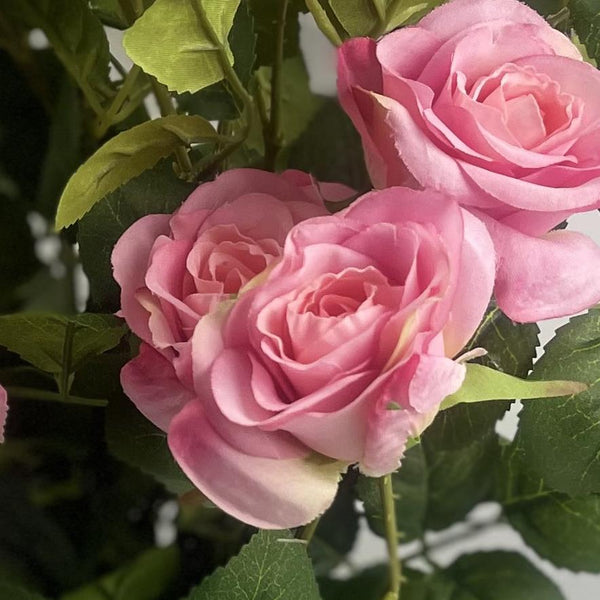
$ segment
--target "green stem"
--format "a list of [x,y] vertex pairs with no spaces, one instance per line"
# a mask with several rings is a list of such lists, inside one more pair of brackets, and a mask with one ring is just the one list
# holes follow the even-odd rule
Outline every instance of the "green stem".
[[281,146],[280,119],[281,109],[282,72],[283,54],[283,50],[285,34],[285,24],[288,5],[288,0],[280,0],[280,9],[277,22],[277,31],[275,52],[271,80],[271,98],[270,115],[268,131],[265,137],[266,148],[265,149],[265,167],[270,170],[275,170],[275,165]]
[[320,518],[321,517],[317,517],[317,518],[301,528],[297,536],[297,539],[303,540],[308,544],[310,543],[319,524]]
[[342,39],[329,18],[326,12],[319,2],[318,0],[306,0],[306,4],[313,16],[317,25],[321,31],[335,47],[341,46],[343,42]]
[[398,555],[398,534],[396,520],[391,474],[387,474],[378,479],[379,488],[383,509],[384,522],[388,555],[389,579],[389,589],[383,600],[400,600],[401,572],[401,564]]
[[19,386],[7,386],[6,390],[9,397],[14,397],[26,399],[31,399],[45,401],[49,401],[93,407],[104,407],[109,403],[103,399],[94,399],[68,395],[64,396],[60,393],[44,390]]
[[[166,87],[151,76],[150,79],[152,88],[158,104],[162,116],[167,116],[177,114],[169,93]],[[178,146],[175,150],[175,155],[180,171],[185,174],[191,174],[193,169],[187,150],[184,146]]]
[[118,92],[110,106],[100,118],[96,131],[96,135],[100,138],[104,135],[110,126],[117,122],[116,118],[119,114],[125,103],[129,97],[133,87],[142,71],[138,65],[134,65],[131,70],[126,76]]

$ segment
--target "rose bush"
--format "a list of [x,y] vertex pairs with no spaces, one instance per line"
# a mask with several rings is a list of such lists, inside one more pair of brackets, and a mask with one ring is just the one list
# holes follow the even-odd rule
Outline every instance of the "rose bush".
[[[126,392],[135,403],[139,396],[156,397],[156,388],[173,377],[191,387],[192,378],[190,337],[198,320],[213,309],[223,300],[238,294],[241,288],[279,257],[286,234],[293,225],[306,218],[327,214],[322,196],[335,200],[352,195],[352,190],[340,184],[318,184],[301,171],[288,171],[280,175],[253,169],[238,169],[225,172],[213,182],[200,185],[174,214],[151,214],[139,219],[119,239],[112,253],[114,276],[121,288],[121,315],[142,341],[139,356],[123,369],[121,380]],[[162,413],[170,402],[176,403],[178,398],[167,397],[151,406],[143,402],[138,404],[149,418],[164,427]]]
[[589,276],[600,271],[600,249],[588,238],[575,232],[549,231],[571,214],[600,207],[600,72],[583,61],[576,47],[529,8],[515,0],[454,0],[428,14],[418,25],[393,32],[376,42],[366,38],[351,39],[339,49],[338,84],[341,102],[361,134],[370,174],[377,188],[400,184],[441,190],[450,193],[485,222],[494,241],[499,263],[495,291],[499,306],[516,321],[530,321],[574,313],[600,300],[600,279]]
[[288,527],[306,523],[324,511],[334,498],[340,472],[355,462],[368,475],[376,476],[396,470],[408,439],[419,434],[433,419],[442,400],[461,386],[466,367],[452,359],[478,327],[492,292],[495,267],[493,245],[483,224],[448,198],[434,192],[394,188],[368,194],[337,215],[308,219],[290,230],[281,260],[260,284],[247,290],[235,301],[223,304],[199,321],[192,338],[194,393],[184,392],[174,376],[148,404],[164,404],[168,413],[168,442],[174,457],[193,483],[220,507],[242,520],[263,528]]

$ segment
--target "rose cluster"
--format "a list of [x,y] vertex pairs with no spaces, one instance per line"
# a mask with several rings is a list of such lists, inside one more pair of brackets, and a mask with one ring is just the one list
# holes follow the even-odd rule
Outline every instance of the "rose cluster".
[[354,191],[338,184],[317,182],[306,174],[290,170],[279,175],[252,169],[233,169],[198,187],[173,215],[147,215],[125,232],[113,251],[114,275],[121,287],[121,315],[142,341],[139,355],[122,369],[122,387],[143,414],[167,433],[170,451],[191,481],[213,502],[241,520],[268,529],[304,524],[323,512],[333,500],[340,474],[354,464],[366,475],[379,476],[397,469],[409,439],[418,436],[433,420],[443,399],[461,387],[466,369],[457,357],[477,328],[492,296],[512,319],[523,322],[572,313],[600,300],[600,281],[588,277],[600,264],[600,249],[581,234],[551,230],[571,214],[600,206],[600,107],[600,73],[585,63],[569,40],[516,0],[455,0],[432,12],[416,26],[398,30],[379,40],[351,39],[340,48],[338,81],[341,102],[360,132],[371,177],[376,188],[333,215],[323,202],[350,198]]

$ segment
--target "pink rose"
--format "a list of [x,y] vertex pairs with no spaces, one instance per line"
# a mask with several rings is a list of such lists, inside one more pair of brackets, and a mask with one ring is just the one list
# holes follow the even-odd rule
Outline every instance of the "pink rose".
[[216,504],[243,521],[265,528],[291,527],[306,523],[324,511],[334,498],[340,471],[355,462],[365,474],[376,476],[396,470],[409,437],[416,436],[432,421],[442,400],[461,386],[466,368],[452,359],[478,327],[492,292],[495,265],[492,243],[484,225],[450,199],[434,192],[394,188],[367,194],[340,214],[305,220],[289,232],[281,260],[261,284],[243,292],[237,301],[222,305],[200,321],[193,334],[192,355],[195,394],[182,397],[174,377],[170,380],[171,393],[157,396],[169,405],[168,442],[175,459],[193,483]]
[[577,312],[600,300],[600,250],[588,237],[569,231],[548,231],[572,214],[600,207],[600,72],[582,60],[578,50],[566,37],[549,26],[537,13],[515,0],[454,0],[433,11],[416,26],[394,31],[377,42],[363,37],[347,41],[339,52],[338,81],[340,100],[361,134],[370,173],[377,188],[400,184],[441,190],[454,196],[487,224],[499,259],[495,294],[502,309],[516,321],[530,321]]
[[[321,195],[333,200],[350,196],[353,192],[348,187],[336,184],[318,184],[301,171],[288,171],[280,175],[253,169],[238,169],[225,172],[213,182],[200,185],[174,214],[150,214],[135,222],[119,239],[112,254],[114,277],[121,287],[121,315],[143,342],[139,357],[126,366],[122,374],[122,383],[127,394],[135,401],[140,394],[155,396],[155,386],[166,380],[162,373],[169,372],[190,387],[192,382],[190,337],[198,321],[222,301],[236,296],[242,288],[279,258],[286,235],[293,225],[304,219],[327,213]],[[160,421],[151,408],[146,416],[154,420]],[[177,398],[165,398],[164,403],[177,402]],[[156,410],[165,410],[162,403]]]
[[4,430],[6,422],[8,411],[8,402],[7,393],[5,389],[0,384],[0,443],[4,443]]

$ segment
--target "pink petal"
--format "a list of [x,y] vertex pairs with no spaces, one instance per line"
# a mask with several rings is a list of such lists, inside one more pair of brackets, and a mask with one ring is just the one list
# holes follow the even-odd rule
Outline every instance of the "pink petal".
[[172,418],[182,409],[185,404],[194,398],[194,394],[184,386],[178,378],[170,361],[146,343],[141,343],[139,355],[124,366],[121,371],[121,384],[126,394],[134,403],[140,412],[162,430],[167,431]]
[[8,399],[6,390],[0,384],[0,443],[4,443],[4,432],[8,411]]
[[148,326],[148,312],[140,305],[135,296],[138,290],[145,287],[145,276],[152,248],[156,240],[160,235],[167,234],[169,230],[168,226],[170,215],[153,214],[141,218],[125,231],[114,247],[111,258],[114,278],[121,287],[121,314],[135,334],[147,341],[151,341],[151,336]]
[[512,319],[518,322],[530,322],[573,314],[587,308],[600,301],[600,279],[596,276],[600,271],[600,248],[589,238],[581,234],[568,231],[553,231],[541,237],[528,236],[492,220],[481,217],[485,221],[494,242],[498,258],[498,266],[495,293],[499,307]]
[[496,263],[494,246],[491,238],[485,226],[481,221],[463,209],[464,231],[464,236],[461,254],[460,273],[457,280],[457,286],[448,322],[443,330],[445,346],[445,351],[448,356],[453,356],[461,350],[474,333],[482,318],[490,300],[494,284]]
[[341,471],[345,471],[346,465],[320,457],[310,456],[306,458],[281,460],[258,457],[241,452],[227,443],[210,424],[200,402],[191,402],[172,421],[168,437],[169,446],[177,462],[196,487],[218,506],[235,517],[254,526],[267,529],[275,529],[299,526],[312,520],[324,512],[333,501]]

